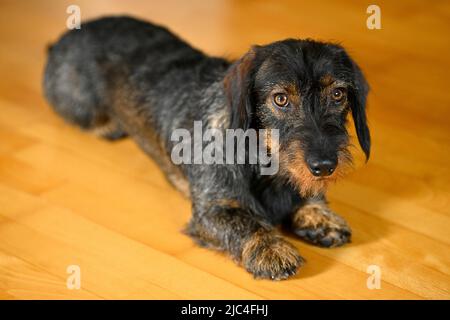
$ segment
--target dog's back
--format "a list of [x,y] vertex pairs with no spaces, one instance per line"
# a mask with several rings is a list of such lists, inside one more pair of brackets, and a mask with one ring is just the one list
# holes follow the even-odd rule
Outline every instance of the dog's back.
[[[133,104],[132,99],[145,100],[145,95],[151,90],[161,90],[172,91],[172,96],[176,98],[174,87],[193,82],[182,78],[187,76],[177,69],[177,77],[168,78],[170,70],[206,58],[200,51],[194,49],[163,27],[127,17],[108,17],[82,24],[81,29],[68,31],[56,43],[49,47],[48,61],[46,66],[44,80],[44,90],[46,97],[56,112],[70,122],[88,130],[92,130],[105,138],[113,139],[122,137],[128,133],[127,126],[133,129],[134,125],[118,120],[114,113],[123,112],[127,114],[128,110],[117,110],[124,107],[124,98],[128,107]],[[154,117],[158,112],[149,111]],[[139,102],[140,106],[152,107]],[[155,109],[161,109],[161,106],[154,105]],[[152,93],[152,98],[159,95]],[[132,77],[134,84],[129,83]],[[118,99],[122,105],[118,106]]]
[[170,151],[173,143],[169,137],[175,128],[191,128],[194,120],[200,120],[212,112],[206,112],[215,96],[222,92],[220,87],[206,98],[201,94],[223,75],[230,63],[223,59],[210,57],[195,49],[164,28],[153,24],[127,17],[107,17],[82,24],[80,30],[73,30],[64,34],[54,45],[50,46],[44,78],[44,91],[47,99],[55,111],[67,121],[106,139],[113,140],[130,135],[145,152],[153,158],[164,172],[169,181],[184,194],[188,194],[184,175],[180,167],[174,166],[170,159]]

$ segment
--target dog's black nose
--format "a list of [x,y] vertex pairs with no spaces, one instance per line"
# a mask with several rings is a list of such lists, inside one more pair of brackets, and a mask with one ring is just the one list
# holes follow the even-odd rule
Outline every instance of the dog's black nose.
[[309,169],[314,176],[320,176],[322,177],[331,175],[334,171],[337,165],[337,160],[325,159],[320,160],[314,159],[315,160],[311,160],[307,161],[307,162]]

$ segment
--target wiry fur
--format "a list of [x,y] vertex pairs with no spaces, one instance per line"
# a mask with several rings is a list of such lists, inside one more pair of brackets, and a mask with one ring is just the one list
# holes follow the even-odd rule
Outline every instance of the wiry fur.
[[[350,239],[350,229],[326,207],[324,196],[329,181],[333,181],[350,162],[347,149],[349,141],[346,127],[347,115],[351,111],[361,147],[369,157],[370,137],[366,122],[365,103],[368,87],[360,70],[340,46],[308,40],[289,39],[262,46],[255,46],[239,60],[231,62],[221,58],[211,57],[193,48],[163,27],[126,17],[109,17],[82,24],[81,29],[67,32],[50,48],[44,81],[45,95],[55,111],[68,121],[108,139],[117,139],[128,135],[159,164],[169,180],[192,200],[192,219],[185,230],[198,244],[226,252],[256,277],[282,279],[294,274],[303,261],[296,249],[277,234],[273,226],[282,222],[287,223],[297,235],[313,243],[325,246],[341,245]],[[171,162],[170,153],[174,143],[170,139],[173,129],[184,128],[192,131],[194,121],[203,121],[204,128],[279,129],[280,169],[275,176],[261,176],[259,165],[175,165]],[[335,173],[328,177],[315,178],[306,163],[312,158],[331,157],[339,163]],[[345,102],[338,105],[330,101],[330,92],[336,85],[348,89]],[[273,105],[273,95],[280,90],[288,94],[291,104],[283,109]],[[313,199],[320,199],[320,205],[310,206]]]

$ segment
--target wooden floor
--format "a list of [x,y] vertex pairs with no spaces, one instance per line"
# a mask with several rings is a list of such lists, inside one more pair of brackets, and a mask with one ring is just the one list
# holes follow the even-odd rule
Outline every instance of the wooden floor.
[[[8,1],[2,0],[0,7],[0,299],[126,298],[167,299],[245,299],[323,299],[450,299],[450,101],[448,75],[450,64],[450,3],[446,1],[376,1],[381,8],[382,30],[366,29],[367,1],[206,1],[202,0],[176,1]],[[180,231],[190,216],[190,203],[169,187],[158,168],[130,140],[108,143],[68,126],[50,111],[41,94],[41,77],[45,57],[44,48],[65,29],[67,5],[80,4],[83,19],[111,13],[129,13],[164,24],[207,53],[236,57],[255,43],[261,44],[289,37],[306,37],[338,41],[348,48],[364,70],[372,88],[369,100],[369,116],[373,138],[372,158],[365,167],[359,160],[356,171],[330,189],[331,207],[349,220],[354,232],[353,244],[337,249],[320,249],[291,238],[308,262],[295,278],[281,282],[257,281],[225,256],[197,247]],[[366,285],[368,265],[378,265],[381,271],[381,289],[369,290]],[[81,270],[81,290],[69,290],[66,286],[69,265],[78,265]]]

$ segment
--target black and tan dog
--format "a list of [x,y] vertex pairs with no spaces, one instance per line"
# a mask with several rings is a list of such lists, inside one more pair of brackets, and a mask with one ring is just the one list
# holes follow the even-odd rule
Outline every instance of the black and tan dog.
[[[165,28],[127,17],[109,17],[82,24],[81,29],[68,32],[50,48],[44,83],[45,94],[55,111],[68,121],[110,140],[130,136],[158,163],[171,183],[191,199],[193,214],[186,231],[199,245],[225,251],[257,278],[284,279],[294,274],[303,261],[296,249],[275,231],[275,225],[283,224],[299,237],[311,243],[326,247],[338,246],[350,241],[351,231],[346,222],[327,207],[325,196],[327,185],[338,177],[351,162],[346,124],[349,110],[353,117],[360,145],[368,158],[370,150],[370,139],[365,110],[368,86],[359,68],[339,45],[306,40],[289,39],[262,46],[255,46],[239,60],[234,62],[206,55],[185,43]],[[205,128],[279,129],[279,172],[271,176],[260,175],[260,165],[239,165],[173,164],[169,155],[174,143],[170,138],[174,129],[185,128],[192,130],[195,120],[202,121]]]

